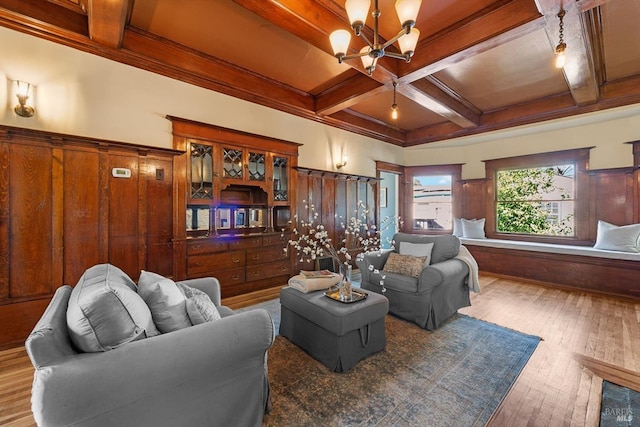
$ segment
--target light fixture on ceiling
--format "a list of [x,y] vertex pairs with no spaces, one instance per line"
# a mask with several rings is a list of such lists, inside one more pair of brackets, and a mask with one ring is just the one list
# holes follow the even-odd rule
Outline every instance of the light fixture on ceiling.
[[564,36],[563,32],[564,30],[564,26],[563,19],[566,13],[564,9],[561,8],[557,16],[560,20],[559,27],[559,42],[555,49],[555,53],[556,57],[555,62],[555,66],[558,68],[563,68],[565,64],[565,51],[567,46],[564,42]]
[[392,119],[396,120],[398,117],[398,107],[396,101],[396,92],[397,82],[393,81],[393,103],[391,107],[392,113],[391,111],[391,115]]
[[[402,27],[401,31],[393,38],[383,43],[380,42],[378,22],[380,15],[380,11],[378,7],[378,0],[374,0],[374,9],[372,13],[374,19],[373,38],[372,42],[362,31],[371,5],[371,0],[346,0],[345,8],[355,35],[360,37],[368,44],[357,54],[347,56],[351,36],[349,32],[343,29],[332,32],[330,36],[330,40],[334,54],[339,62],[360,57],[366,71],[371,75],[374,70],[379,58],[385,56],[410,62],[415,50],[420,33],[418,29],[414,27],[422,0],[396,0],[395,8]],[[385,52],[385,48],[397,41],[402,53]]]
[[31,87],[30,83],[22,81],[16,81],[17,86],[17,90],[16,95],[18,99],[19,103],[15,106],[14,110],[19,116],[27,118],[34,116],[35,109],[33,107],[26,104],[30,93]]

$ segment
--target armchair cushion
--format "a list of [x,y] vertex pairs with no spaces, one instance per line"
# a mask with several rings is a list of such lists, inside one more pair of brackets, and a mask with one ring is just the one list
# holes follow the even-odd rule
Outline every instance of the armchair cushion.
[[163,333],[175,331],[192,326],[187,310],[187,299],[176,284],[172,280],[157,274],[142,270],[138,284],[138,292],[149,308],[156,326]]
[[423,268],[427,258],[426,256],[420,257],[408,255],[401,255],[394,252],[389,255],[384,267],[384,272],[395,273],[415,278],[418,278]]
[[66,317],[68,330],[71,340],[76,347],[84,352],[101,352],[114,349],[124,344],[143,338],[158,335],[159,333],[152,319],[151,311],[137,292],[135,283],[120,269],[110,264],[100,264],[87,269],[71,292]]
[[427,243],[434,243],[432,254],[431,264],[435,264],[454,257],[458,254],[460,246],[460,240],[455,235],[423,235],[404,233],[396,233],[393,239],[396,244],[403,242],[418,243],[422,244]]

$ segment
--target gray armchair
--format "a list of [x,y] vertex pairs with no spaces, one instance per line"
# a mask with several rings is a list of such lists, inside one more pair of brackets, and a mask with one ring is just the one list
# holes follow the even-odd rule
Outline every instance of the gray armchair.
[[392,250],[366,254],[363,260],[358,260],[357,265],[362,275],[361,287],[382,294],[381,277],[370,271],[369,266],[379,270],[386,276],[384,283],[386,290],[384,294],[389,300],[389,312],[397,316],[415,323],[428,330],[436,329],[459,309],[470,305],[468,282],[469,268],[465,262],[455,258],[459,251],[461,241],[454,235],[440,235],[434,236],[397,233],[394,237],[395,247],[393,251],[397,253],[401,242],[420,243],[433,243],[431,264],[423,269],[418,278],[411,277],[384,271],[384,266]]
[[67,331],[66,310],[72,289],[69,285],[60,287],[40,320],[26,341],[26,349],[36,369],[31,399],[34,418],[39,426],[178,426],[260,426],[269,400],[269,385],[267,375],[266,354],[274,339],[273,323],[267,311],[259,309],[235,314],[226,307],[220,307],[220,287],[216,278],[190,280],[183,283],[207,293],[219,310],[222,319],[132,342],[106,352],[80,353],[73,346]]

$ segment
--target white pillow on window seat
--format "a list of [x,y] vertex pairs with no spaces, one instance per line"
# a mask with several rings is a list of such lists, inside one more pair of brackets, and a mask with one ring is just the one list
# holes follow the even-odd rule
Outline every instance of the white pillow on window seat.
[[598,249],[636,253],[640,252],[640,224],[634,224],[623,226],[618,226],[599,220],[598,222],[596,243],[593,248]]
[[461,221],[462,225],[463,237],[466,238],[478,239],[482,239],[486,238],[484,228],[485,222],[485,218],[475,219],[466,219],[462,218]]

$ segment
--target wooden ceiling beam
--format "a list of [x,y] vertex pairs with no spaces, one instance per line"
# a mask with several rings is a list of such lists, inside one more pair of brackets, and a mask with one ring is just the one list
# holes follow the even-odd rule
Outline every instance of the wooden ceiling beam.
[[[439,87],[425,79],[421,79],[410,84],[398,86],[398,92],[417,103],[459,126],[463,128],[470,128],[477,127],[480,123],[480,115],[449,95]],[[441,107],[446,105],[446,109]]]
[[[567,46],[565,53],[567,63],[563,69],[564,76],[576,104],[580,106],[597,102],[600,97],[593,51],[590,39],[585,35],[589,33],[588,24],[585,20],[576,2],[568,2],[563,6],[566,12],[564,19],[564,41]],[[559,5],[557,0],[536,0],[541,12],[545,17],[546,23],[546,32],[551,46],[554,51],[559,41]]]
[[[326,52],[332,55],[332,49],[329,42],[329,33],[335,29],[349,28],[349,24],[335,13],[335,5],[330,5],[324,0],[268,0],[257,2],[250,0],[233,0],[238,4]],[[350,107],[367,98],[376,94],[381,90],[380,84],[389,87],[397,78],[397,71],[391,69],[392,65],[398,66],[404,62],[393,59],[382,58],[378,63],[372,75],[368,76],[362,66],[361,61],[357,60],[344,62],[379,84],[370,85],[372,93],[368,94],[361,89],[366,85],[359,83],[357,88],[347,89],[350,79],[337,86],[344,92],[340,96],[340,91],[327,91],[326,95],[321,95],[317,103],[317,113],[326,115],[335,113],[341,109]],[[442,115],[460,120],[468,114],[466,110],[456,110],[458,103],[456,99],[447,99],[447,94],[443,92],[436,96],[426,96],[418,91],[408,88],[407,92],[421,101],[422,105]],[[468,118],[463,121],[466,127],[470,125]],[[350,53],[356,53],[352,46]]]
[[413,146],[438,141],[508,128],[581,114],[605,110],[611,108],[640,103],[640,76],[636,76],[603,85],[601,98],[595,103],[580,106],[576,106],[570,91],[563,94],[542,98],[534,101],[489,112],[485,112],[481,117],[481,124],[475,128],[464,129],[452,123],[443,123],[407,132],[405,146]]
[[316,96],[316,113],[323,115],[330,115],[336,112],[357,104],[388,89],[375,80],[361,74],[356,75],[343,81],[337,85],[322,93]]
[[126,22],[133,6],[133,0],[88,0],[89,37],[96,42],[111,48],[120,48],[124,34]]

